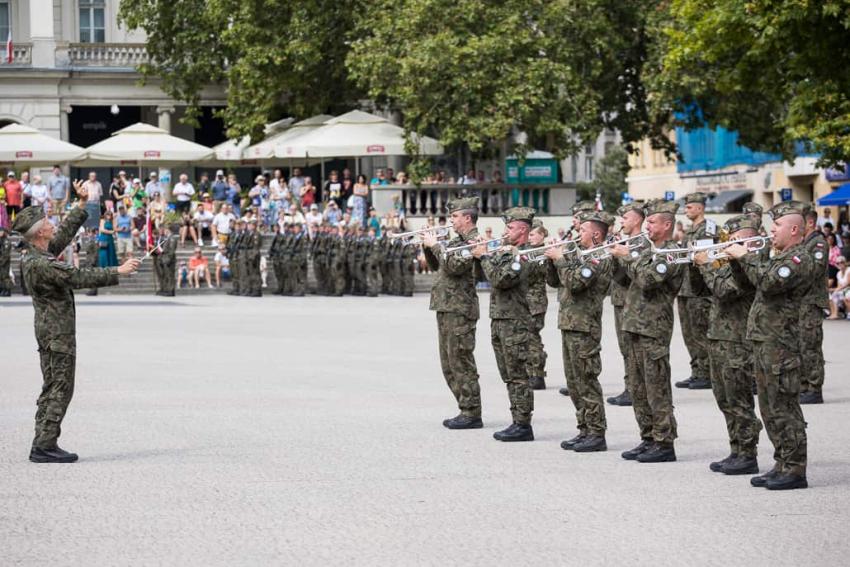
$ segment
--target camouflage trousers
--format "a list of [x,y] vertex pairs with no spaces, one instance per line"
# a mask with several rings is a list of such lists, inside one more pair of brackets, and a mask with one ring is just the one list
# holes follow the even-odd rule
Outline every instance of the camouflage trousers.
[[619,349],[623,358],[625,374],[624,377],[624,385],[626,390],[628,390],[628,370],[629,366],[628,355],[628,347],[626,341],[625,332],[622,328],[622,321],[624,306],[614,306],[615,326]]
[[302,259],[300,263],[292,263],[292,272],[290,275],[291,284],[290,285],[292,295],[299,296],[305,295],[307,291],[307,268],[306,259]]
[[527,360],[527,373],[529,377],[537,377],[544,378],[546,375],[545,366],[547,357],[542,340],[541,333],[545,324],[545,312],[532,316],[531,322],[529,326],[529,346]]
[[683,337],[690,356],[691,376],[698,378],[710,378],[710,366],[708,358],[708,332],[711,301],[711,297],[677,297],[679,319],[681,324]]
[[500,375],[507,388],[513,422],[519,424],[530,424],[534,405],[533,391],[529,383],[526,367],[529,344],[528,322],[523,320],[507,319],[492,319],[491,324],[491,341]]
[[380,271],[377,265],[371,264],[367,266],[366,278],[367,276],[367,295],[372,296],[377,296],[381,288],[380,275]]
[[165,292],[174,292],[176,288],[176,277],[175,266],[172,264],[161,263],[157,272],[159,290]]
[[576,411],[577,428],[581,433],[603,437],[607,428],[602,390],[598,378],[601,371],[600,342],[600,333],[590,333],[562,330],[563,362],[567,379],[568,389]]
[[802,374],[801,367],[801,356],[775,345],[761,342],[754,342],[755,372],[760,412],[769,438],[774,447],[774,457],[778,469],[782,472],[796,474],[805,474],[807,462],[807,447],[806,424],[799,401]]
[[468,318],[461,314],[446,312],[437,312],[438,338],[441,367],[445,379],[456,400],[461,414],[472,417],[481,417],[481,402],[478,372],[474,356],[476,325],[476,320]]
[[314,276],[316,281],[316,294],[327,294],[326,277],[326,265],[324,255],[314,255],[312,263]]
[[40,362],[43,379],[42,391],[37,402],[37,411],[35,417],[35,434],[33,446],[43,449],[54,448],[61,433],[61,425],[74,392],[75,378],[75,355],[51,350],[41,350],[40,355]]
[[412,260],[403,266],[402,280],[400,288],[400,294],[407,296],[414,294],[415,284],[415,266]]
[[712,388],[718,407],[725,418],[731,453],[749,457],[755,457],[762,424],[755,415],[752,389],[753,359],[751,343],[729,341],[709,340],[709,348]]
[[801,391],[821,392],[824,381],[823,332],[823,322],[824,318],[823,309],[815,305],[804,305],[801,312],[800,329],[802,360],[802,374]]
[[11,291],[12,287],[12,282],[9,276],[9,262],[4,262],[0,267],[0,291]]
[[627,373],[629,390],[633,403],[633,408],[642,439],[671,444],[677,436],[677,426],[673,410],[669,354],[669,339],[657,338],[626,332],[629,366]]
[[262,294],[262,282],[260,268],[260,260],[258,255],[256,259],[246,260],[245,265],[245,285],[239,289],[243,295]]

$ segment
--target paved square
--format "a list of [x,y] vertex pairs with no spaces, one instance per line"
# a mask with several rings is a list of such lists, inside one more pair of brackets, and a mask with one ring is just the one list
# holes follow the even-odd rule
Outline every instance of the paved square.
[[[214,564],[507,565],[622,564],[838,565],[847,562],[850,512],[850,368],[850,322],[825,322],[827,377],[824,406],[803,406],[809,426],[809,490],[775,493],[749,487],[748,478],[709,473],[708,462],[726,455],[725,428],[710,391],[675,391],[679,462],[654,465],[623,461],[618,454],[638,441],[632,409],[607,407],[609,452],[581,455],[560,450],[559,441],[575,434],[572,402],[556,393],[564,380],[553,295],[544,336],[549,356],[549,389],[536,395],[535,443],[501,444],[490,436],[509,421],[507,394],[497,374],[486,317],[479,323],[476,356],[481,376],[485,429],[448,432],[440,423],[457,412],[438,366],[435,319],[425,294],[411,298],[284,298],[178,297],[175,301],[123,296],[78,298],[78,357],[76,394],[63,427],[62,446],[82,455],[74,465],[34,465],[27,461],[40,378],[29,297],[0,301],[0,550],[1,564]],[[602,384],[607,396],[622,391],[622,366],[613,329],[613,309],[605,305]],[[678,333],[671,348],[675,380],[687,376],[687,355]],[[770,467],[772,448],[762,432],[760,463]],[[481,295],[483,313],[489,297]]]

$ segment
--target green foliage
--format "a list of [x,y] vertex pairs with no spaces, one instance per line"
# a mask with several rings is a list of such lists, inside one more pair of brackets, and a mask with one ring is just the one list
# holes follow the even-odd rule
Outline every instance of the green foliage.
[[615,145],[599,162],[594,172],[594,178],[592,182],[577,183],[577,200],[594,200],[599,192],[604,210],[613,213],[622,203],[622,193],[626,192],[628,188],[626,181],[626,177],[629,170],[628,155],[624,149]]

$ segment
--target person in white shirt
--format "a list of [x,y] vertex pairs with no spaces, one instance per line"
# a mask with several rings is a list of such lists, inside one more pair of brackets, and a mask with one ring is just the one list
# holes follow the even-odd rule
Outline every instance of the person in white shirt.
[[185,174],[180,174],[179,181],[173,188],[172,192],[176,200],[176,210],[181,213],[190,211],[191,198],[195,194],[195,190],[191,183],[188,182],[188,176]]
[[231,211],[231,205],[227,204],[223,204],[219,213],[214,216],[211,225],[212,239],[222,245],[226,244],[231,232],[231,226],[232,222],[236,221],[236,217]]
[[215,246],[215,239],[212,233],[211,228],[214,217],[211,211],[200,205],[196,210],[193,219],[195,223],[199,239],[199,245],[204,247],[204,237],[209,238],[210,246]]
[[[283,223],[288,225],[297,224],[305,224],[305,217],[297,208],[294,204],[290,206],[288,213],[284,215],[283,219]],[[283,224],[281,226],[283,229]]]
[[153,200],[157,194],[163,195],[163,190],[161,185],[157,178],[158,176],[156,172],[151,172],[149,175],[149,180],[145,187],[145,192],[149,199]]
[[23,195],[30,197],[32,206],[41,206],[47,213],[47,208],[49,201],[50,194],[47,185],[42,182],[41,176],[35,174],[32,181],[24,190]]
[[229,259],[226,254],[226,247],[223,243],[218,245],[218,250],[214,257],[215,269],[215,286],[221,288],[222,275],[226,278],[230,278],[230,272]]
[[321,224],[323,220],[323,217],[321,213],[319,213],[317,204],[311,204],[309,212],[305,215],[308,226],[317,226]]

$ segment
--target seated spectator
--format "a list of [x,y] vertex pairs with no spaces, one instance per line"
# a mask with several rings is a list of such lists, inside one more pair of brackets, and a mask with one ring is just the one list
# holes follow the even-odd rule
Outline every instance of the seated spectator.
[[180,288],[187,287],[190,285],[189,269],[185,261],[181,261],[178,266],[177,272],[178,280],[178,285]]
[[367,230],[372,230],[375,232],[375,236],[379,238],[381,237],[381,223],[376,210],[373,208],[369,208],[369,215],[367,223]]
[[324,219],[324,222],[332,226],[338,226],[342,217],[341,211],[336,202],[332,200],[328,202],[328,204],[323,215]]
[[295,224],[305,224],[305,218],[303,214],[298,210],[296,205],[292,204],[287,212],[283,215],[283,224],[281,224],[282,229],[284,224],[292,225]]
[[844,256],[839,256],[837,260],[838,269],[835,279],[835,285],[830,287],[830,320],[840,319],[839,311],[843,306],[845,310],[845,317],[850,319],[850,269],[848,269],[847,260]]
[[201,198],[201,202],[199,203],[198,207],[210,212],[214,215],[216,213],[212,197],[209,193],[204,193]]
[[230,272],[229,259],[226,253],[226,247],[223,243],[218,245],[218,250],[214,257],[215,267],[215,285],[220,288],[222,279],[229,280],[230,278]]
[[830,286],[834,286],[836,281],[836,274],[839,272],[838,259],[842,256],[840,247],[837,243],[837,236],[833,233],[826,235],[828,247],[828,278]]
[[145,248],[147,233],[147,217],[145,208],[137,208],[136,214],[133,218],[133,247],[142,250]]
[[215,245],[212,229],[212,225],[214,218],[213,213],[201,205],[196,210],[193,218],[196,232],[198,236],[200,246],[204,246],[204,239],[208,238],[211,247]]
[[308,225],[308,226],[313,225],[317,226],[321,224],[323,219],[322,215],[318,210],[318,205],[314,203],[315,204],[310,205],[309,212],[305,215],[305,219]]
[[188,235],[196,246],[198,243],[197,233],[192,218],[188,210],[181,212],[181,223],[179,233],[181,247],[185,245],[186,238]]
[[189,281],[192,286],[197,289],[200,288],[200,280],[204,278],[209,288],[213,287],[210,277],[207,258],[203,256],[202,251],[200,247],[196,247],[193,255],[189,261]]

